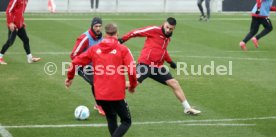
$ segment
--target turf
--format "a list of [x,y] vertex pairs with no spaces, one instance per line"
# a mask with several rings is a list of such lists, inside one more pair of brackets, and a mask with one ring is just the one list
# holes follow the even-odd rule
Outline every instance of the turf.
[[[77,37],[89,28],[90,20],[93,16],[101,16],[105,24],[111,22],[118,23],[120,36],[135,28],[151,25],[161,25],[166,17],[173,16],[177,18],[177,26],[168,49],[174,61],[188,63],[188,72],[192,71],[191,66],[207,65],[214,61],[216,66],[221,65],[227,65],[231,60],[233,64],[233,75],[186,75],[182,73],[178,76],[176,70],[170,70],[174,77],[180,82],[191,105],[195,106],[203,112],[200,116],[190,116],[183,114],[182,107],[169,88],[149,79],[145,81],[137,89],[135,94],[127,94],[127,99],[131,112],[133,124],[126,137],[184,137],[272,137],[276,136],[275,126],[276,122],[276,84],[276,63],[275,30],[260,40],[260,48],[255,49],[252,42],[248,43],[249,52],[241,52],[238,44],[248,32],[251,17],[247,14],[214,14],[209,22],[198,22],[198,14],[77,14],[34,14],[26,13],[26,19],[27,29],[30,40],[33,55],[41,57],[43,61],[33,64],[27,64],[26,58],[21,41],[17,39],[15,43],[7,52],[5,59],[9,64],[5,66],[0,65],[0,122],[2,126],[45,125],[90,124],[106,123],[105,119],[92,109],[94,103],[89,86],[80,77],[76,77],[72,86],[68,91],[64,87],[65,76],[61,72],[63,62],[70,62],[69,54]],[[15,137],[80,137],[91,136],[104,137],[109,136],[107,127],[69,127],[64,128],[6,128]],[[85,121],[78,121],[73,118],[73,111],[79,105],[87,105],[92,112],[90,118]],[[137,58],[143,46],[143,38],[131,39],[126,44]],[[0,43],[4,43],[7,37],[7,31],[3,12],[0,19]],[[53,75],[47,75],[44,71],[44,65],[48,62],[53,62],[58,66],[57,73]],[[220,119],[235,119],[230,121],[214,121]],[[276,15],[271,15],[272,22]],[[147,124],[143,122],[158,122]],[[206,122],[201,120],[211,120]],[[238,124],[248,124],[243,126]]]

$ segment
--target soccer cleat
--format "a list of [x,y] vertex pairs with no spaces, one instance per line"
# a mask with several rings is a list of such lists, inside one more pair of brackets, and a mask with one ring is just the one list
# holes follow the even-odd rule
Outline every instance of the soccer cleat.
[[37,62],[41,60],[41,58],[33,57],[28,59],[27,58],[28,63],[32,63]]
[[193,115],[197,115],[201,113],[202,112],[193,108],[188,108],[190,109],[184,109],[184,113],[187,114]]
[[256,37],[253,37],[251,40],[253,41],[255,48],[258,48],[259,47],[258,40]]
[[105,116],[105,113],[101,106],[97,105],[95,105],[94,108],[94,110],[97,110],[100,115]]
[[245,42],[241,41],[239,44],[241,48],[243,51],[247,51],[246,45]]
[[0,64],[3,65],[7,65],[7,63],[2,59],[4,58],[0,58]]
[[206,16],[202,15],[201,15],[199,19],[199,21],[205,21],[206,20]]

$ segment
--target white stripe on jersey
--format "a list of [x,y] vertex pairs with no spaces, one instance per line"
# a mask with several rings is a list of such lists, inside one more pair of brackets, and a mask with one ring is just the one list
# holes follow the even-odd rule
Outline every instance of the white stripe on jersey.
[[79,52],[80,48],[84,45],[83,44],[88,38],[86,35],[85,37],[80,43],[77,47],[77,48],[74,52],[73,56],[77,56],[75,55]]
[[14,0],[14,1],[9,11],[9,14],[11,12],[14,7],[16,2],[18,1],[16,0]]
[[148,31],[154,29],[160,29],[160,27],[154,26],[152,27],[147,28],[140,30],[134,31],[133,33],[135,34]]
[[129,48],[128,49],[129,53],[131,56],[134,61],[134,58]]

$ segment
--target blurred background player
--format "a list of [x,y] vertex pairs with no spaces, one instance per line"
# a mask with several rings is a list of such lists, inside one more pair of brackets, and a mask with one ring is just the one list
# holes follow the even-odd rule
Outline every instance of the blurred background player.
[[[91,4],[91,11],[95,10],[94,9],[95,7],[96,12],[99,6],[99,0],[90,0]],[[95,6],[94,7],[94,5],[95,5]]]
[[208,21],[210,18],[210,0],[205,0],[205,4],[207,15],[208,16],[205,15],[204,10],[202,4],[204,0],[197,0],[197,4],[199,9],[201,13],[201,15],[199,19],[200,21],[205,20],[203,21]]
[[[136,71],[134,60],[130,51],[126,46],[120,44],[117,39],[117,26],[114,24],[107,24],[105,27],[106,36],[101,43],[91,47],[85,52],[78,56],[73,60],[69,70],[65,84],[67,88],[71,85],[75,74],[75,66],[81,65],[82,66],[87,65],[93,62],[94,72],[95,97],[97,101],[103,108],[106,114],[106,118],[108,123],[108,127],[111,137],[122,137],[128,130],[131,125],[131,117],[129,109],[127,104],[125,100],[125,76],[124,69],[118,69],[124,66],[127,68],[128,76],[130,83],[129,91],[132,93],[134,92],[134,88],[137,86]],[[121,125],[118,126],[117,121],[117,114],[120,118]],[[108,66],[112,66],[114,71],[110,75],[110,70]]]
[[134,30],[126,34],[118,40],[122,43],[132,38],[137,37],[146,37],[145,43],[138,60],[137,70],[138,82],[141,83],[147,78],[149,77],[159,82],[172,88],[173,92],[182,104],[184,108],[184,113],[189,114],[198,114],[202,112],[195,109],[190,106],[178,81],[172,77],[168,70],[163,66],[165,60],[174,69],[176,69],[176,64],[172,60],[167,51],[167,47],[171,39],[170,38],[172,35],[176,25],[176,21],[175,18],[169,17],[163,24],[162,26],[150,26]]
[[[272,31],[273,27],[270,18],[269,20],[270,11],[276,11],[276,6],[272,6],[273,0],[256,0],[256,3],[252,10],[252,15],[251,13],[252,19],[250,29],[250,31],[246,36],[239,44],[242,50],[247,51],[246,43],[251,39],[253,42],[255,47],[257,48],[259,47],[258,40],[266,35]],[[260,25],[263,25],[264,29],[264,30],[257,35],[256,35],[259,29]]]
[[5,53],[13,44],[17,36],[21,39],[23,43],[24,49],[27,55],[27,62],[30,63],[36,62],[42,59],[34,57],[33,57],[31,53],[29,42],[29,37],[28,39],[27,33],[25,28],[26,26],[24,22],[24,14],[28,1],[29,0],[10,0],[10,1],[6,10],[6,17],[8,28],[8,39],[4,45],[3,46],[0,53],[0,64],[4,65],[8,64],[4,61],[3,57]]
[[55,13],[56,11],[56,5],[54,1],[55,0],[48,0],[48,9],[51,13]]
[[[70,57],[72,60],[79,55],[84,52],[90,47],[95,45],[102,41],[102,34],[101,30],[102,26],[102,19],[98,17],[95,17],[92,19],[91,26],[88,30],[78,37],[75,44],[71,54]],[[82,77],[83,77],[83,79],[91,85],[91,88],[93,96],[95,97],[94,93],[93,76],[91,69],[92,70],[91,66],[85,66],[87,67],[82,67],[78,68],[78,75]],[[103,115],[104,116],[105,114],[101,106],[97,105],[97,101],[96,104],[94,107],[95,110],[98,110],[99,114]]]

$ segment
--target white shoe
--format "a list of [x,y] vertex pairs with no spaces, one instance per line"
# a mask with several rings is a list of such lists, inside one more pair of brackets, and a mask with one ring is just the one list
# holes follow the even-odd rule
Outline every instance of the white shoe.
[[28,58],[27,60],[29,64],[30,63],[37,62],[41,60],[41,58],[33,57],[32,58]]
[[184,113],[187,114],[193,115],[197,115],[201,113],[202,112],[193,108],[188,108],[190,109],[184,109]]
[[2,59],[4,58],[0,58],[0,64],[3,65],[7,65],[7,63]]

